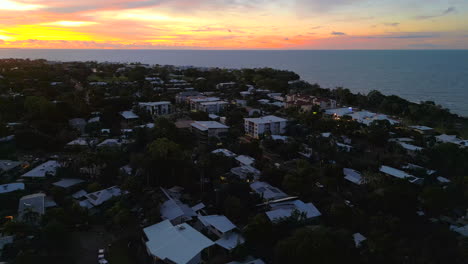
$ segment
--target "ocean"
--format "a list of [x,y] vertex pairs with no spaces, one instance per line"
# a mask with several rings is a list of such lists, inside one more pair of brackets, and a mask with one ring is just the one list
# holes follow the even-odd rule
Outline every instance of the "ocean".
[[394,94],[413,102],[417,102],[429,100],[441,105],[460,115],[468,117],[468,50],[326,50],[288,51],[256,50],[240,51],[208,50],[64,50],[0,49],[0,58],[24,58],[63,61],[135,62],[151,64],[210,67],[241,68],[268,67],[293,71],[299,74],[301,78],[311,83],[317,83],[325,88],[343,87],[348,88],[353,92],[365,94],[372,90],[378,90],[387,95]]

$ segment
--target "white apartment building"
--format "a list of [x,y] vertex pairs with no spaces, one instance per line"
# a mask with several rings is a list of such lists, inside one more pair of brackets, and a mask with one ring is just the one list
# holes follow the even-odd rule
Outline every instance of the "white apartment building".
[[170,114],[172,110],[171,103],[168,101],[161,101],[159,102],[141,102],[137,105],[141,108],[144,109],[153,116],[157,116]]
[[270,116],[266,116],[258,118],[244,118],[245,130],[246,134],[254,138],[258,138],[262,135],[268,132],[272,135],[276,135],[283,134],[286,132],[287,119],[285,119],[271,115]]

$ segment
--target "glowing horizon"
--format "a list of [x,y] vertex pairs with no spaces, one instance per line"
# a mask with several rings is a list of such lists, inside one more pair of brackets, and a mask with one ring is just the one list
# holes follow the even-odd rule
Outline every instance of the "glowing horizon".
[[461,0],[438,1],[434,0],[384,0],[378,1],[364,0],[172,0],[6,0],[0,0],[0,48],[94,49],[468,49],[468,2]]

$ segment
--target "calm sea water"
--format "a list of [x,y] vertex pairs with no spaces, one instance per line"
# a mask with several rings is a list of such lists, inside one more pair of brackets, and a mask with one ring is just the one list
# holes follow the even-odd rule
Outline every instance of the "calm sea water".
[[0,49],[0,58],[41,58],[60,61],[83,61],[87,60],[117,62],[139,62],[153,64],[212,67],[242,68],[253,67],[269,67],[294,71],[307,81],[319,84],[323,87],[330,88],[340,86],[348,88],[354,92],[366,93],[372,90],[378,90],[387,95],[394,94],[415,102],[426,100],[431,100],[461,115],[468,116],[468,50],[425,50],[371,51],[234,51],[155,50],[42,50]]

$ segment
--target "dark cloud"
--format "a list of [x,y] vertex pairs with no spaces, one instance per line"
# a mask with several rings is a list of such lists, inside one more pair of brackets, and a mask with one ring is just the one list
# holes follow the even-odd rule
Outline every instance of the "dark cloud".
[[400,25],[400,23],[398,22],[394,22],[392,23],[384,23],[385,26],[395,27]]
[[284,38],[285,41],[289,41],[289,38],[287,37]]
[[341,36],[347,35],[347,34],[343,32],[338,32],[334,31],[330,34],[332,35]]
[[432,15],[426,15],[414,17],[417,19],[422,20],[435,18],[445,16],[456,12],[456,8],[454,7],[450,7],[438,14]]
[[384,35],[364,36],[355,36],[352,38],[375,39],[418,39],[435,38],[439,37],[439,35],[433,34],[406,34],[404,35]]

